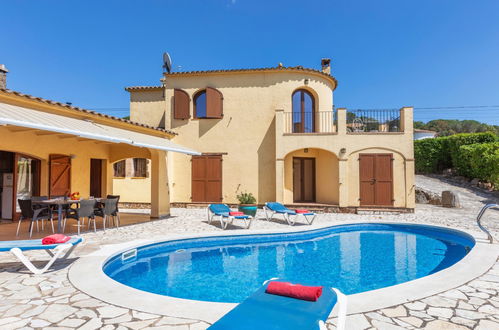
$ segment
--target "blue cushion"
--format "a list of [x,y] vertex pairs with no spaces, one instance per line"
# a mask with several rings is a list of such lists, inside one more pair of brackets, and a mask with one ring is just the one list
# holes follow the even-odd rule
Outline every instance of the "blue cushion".
[[295,214],[295,212],[290,210],[280,203],[276,202],[270,202],[266,203],[266,205],[268,208],[275,212],[282,213],[286,213]]
[[210,204],[209,207],[210,211],[216,215],[229,216],[230,208],[225,204]]
[[[47,250],[56,248],[59,244],[43,245],[41,239],[35,239],[33,240],[26,240],[4,241],[0,241],[0,251],[9,251],[13,248],[18,248],[23,251],[26,250]],[[70,244],[75,245],[83,241],[81,237],[71,237],[71,239],[64,244]]]
[[209,328],[207,329],[216,330],[230,330],[250,330],[258,329],[273,330],[286,329],[290,330],[297,329],[318,329],[318,320],[326,321],[330,313],[337,301],[337,295],[329,288],[323,288],[323,292],[320,298],[315,302],[307,301],[265,293],[266,284],[248,298],[238,305]]

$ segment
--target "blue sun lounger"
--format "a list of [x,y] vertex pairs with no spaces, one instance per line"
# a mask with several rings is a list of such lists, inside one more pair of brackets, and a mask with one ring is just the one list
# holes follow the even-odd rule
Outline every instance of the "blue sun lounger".
[[277,295],[265,293],[269,280],[262,287],[211,326],[209,330],[291,330],[326,329],[324,322],[325,322],[336,304],[338,304],[339,309],[337,330],[345,330],[345,325],[347,302],[346,296],[336,289],[332,288],[323,288],[322,294],[318,300],[314,302],[301,300]]
[[[27,240],[4,241],[0,241],[0,252],[6,252],[8,251],[15,255],[33,274],[41,274],[47,271],[54,262],[59,258],[66,259],[71,253],[78,243],[83,242],[83,238],[75,236],[65,243],[59,244],[43,245],[41,239]],[[22,252],[30,250],[45,250],[51,257],[47,264],[42,268],[35,267],[32,263]],[[50,251],[54,249],[54,252]]]
[[[284,219],[286,220],[289,225],[293,226],[295,223],[295,218],[290,217],[292,216],[295,217],[301,215],[303,216],[309,225],[311,225],[315,219],[316,214],[312,212],[304,213],[298,213],[294,211],[289,209],[282,204],[278,202],[267,202],[263,208],[265,213],[266,220],[269,221],[273,218],[274,215],[279,214],[283,215]],[[270,217],[269,214],[267,214],[270,213]]]
[[207,209],[208,221],[209,225],[213,221],[215,217],[218,217],[220,222],[221,227],[225,230],[229,224],[233,223],[234,219],[243,220],[245,224],[245,228],[248,229],[251,225],[253,217],[246,215],[230,215],[231,210],[228,205],[224,204],[210,204]]

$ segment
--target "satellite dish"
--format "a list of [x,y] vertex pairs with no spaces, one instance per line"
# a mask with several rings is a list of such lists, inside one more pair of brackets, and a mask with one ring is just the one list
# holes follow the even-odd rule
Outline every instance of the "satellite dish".
[[172,63],[170,55],[166,52],[163,55],[163,67],[166,72],[170,73],[172,68]]

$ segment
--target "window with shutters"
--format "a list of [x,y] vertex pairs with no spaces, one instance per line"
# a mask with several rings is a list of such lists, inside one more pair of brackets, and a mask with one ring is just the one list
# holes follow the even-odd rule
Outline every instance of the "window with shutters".
[[213,88],[207,87],[206,89],[198,92],[194,97],[194,114],[195,118],[204,118],[219,119],[223,117],[223,97],[221,92]]
[[125,178],[126,176],[126,160],[122,160],[113,164],[114,173],[114,177],[117,178]]
[[134,158],[133,161],[133,166],[134,170],[133,177],[138,178],[147,178],[148,176],[148,160],[144,158]]
[[190,106],[190,98],[187,92],[184,91],[179,89],[175,89],[174,92],[174,119],[178,119],[182,120],[189,119],[190,117],[189,104]]

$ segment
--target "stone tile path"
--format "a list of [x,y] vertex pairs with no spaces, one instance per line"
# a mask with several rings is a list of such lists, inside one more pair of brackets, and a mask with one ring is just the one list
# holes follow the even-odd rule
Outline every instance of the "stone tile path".
[[[23,266],[7,253],[1,253],[0,258],[0,329],[178,329],[186,330],[205,329],[209,324],[196,320],[167,317],[145,313],[111,305],[88,296],[72,286],[67,277],[68,269],[75,259],[60,262],[52,271],[43,275],[34,276],[27,273]],[[490,330],[499,329],[499,261],[495,266],[482,276],[458,288],[431,297],[381,310],[348,316],[347,329],[485,329]],[[496,197],[491,194],[480,194],[462,187],[455,187],[432,178],[418,177],[416,181],[427,189],[438,191],[445,189],[456,190],[461,196],[462,209],[446,209],[429,205],[419,205],[414,214],[384,215],[324,214],[317,218],[318,223],[349,221],[374,221],[423,222],[456,228],[475,229],[474,218],[485,201]],[[172,218],[100,232],[84,234],[86,242],[75,251],[75,257],[92,252],[102,244],[125,242],[141,238],[159,239],[166,234],[219,231],[218,227],[206,224],[204,210],[194,209],[172,209]],[[491,213],[484,221],[494,232],[495,237],[499,240],[499,219],[496,213]],[[260,221],[254,223],[253,229],[288,228],[284,223]],[[27,254],[34,259],[46,260],[45,253],[33,250]],[[335,319],[329,319],[327,327],[334,330]]]

